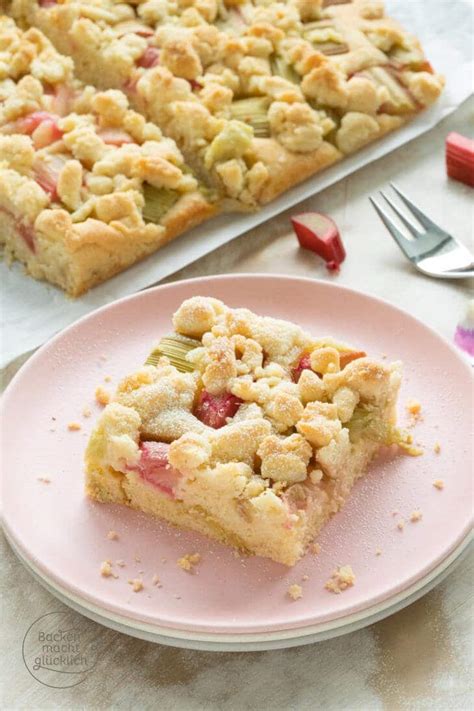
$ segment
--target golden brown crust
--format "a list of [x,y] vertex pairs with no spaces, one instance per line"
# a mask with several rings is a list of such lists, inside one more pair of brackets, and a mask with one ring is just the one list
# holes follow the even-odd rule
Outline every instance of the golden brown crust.
[[323,142],[319,149],[311,153],[301,154],[295,154],[288,151],[276,141],[271,139],[254,139],[255,151],[257,158],[268,166],[269,178],[260,195],[260,202],[264,204],[270,201],[280,194],[314,174],[331,165],[342,158],[342,154],[332,145],[327,142]]

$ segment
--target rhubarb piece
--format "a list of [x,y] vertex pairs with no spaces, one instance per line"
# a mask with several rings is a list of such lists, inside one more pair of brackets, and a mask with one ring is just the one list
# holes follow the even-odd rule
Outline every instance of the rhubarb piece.
[[59,197],[57,191],[57,186],[59,175],[67,161],[67,156],[52,154],[42,158],[36,158],[34,165],[35,180],[40,186],[50,197],[52,201],[59,201]]
[[446,139],[446,164],[448,176],[465,184],[474,187],[474,141],[462,135],[455,132],[450,132]]
[[392,69],[386,69],[382,67],[372,67],[360,73],[361,76],[365,76],[369,78],[378,86],[385,87],[388,92],[388,96],[380,107],[380,112],[395,115],[414,112],[417,108],[416,102],[405,87],[399,82],[396,70]]
[[319,255],[328,263],[334,262],[338,267],[344,260],[346,255],[344,247],[337,227],[331,218],[323,214],[314,212],[307,212],[291,218],[292,224],[301,247],[312,251]]
[[123,129],[111,127],[107,127],[96,132],[100,137],[106,144],[111,145],[120,146],[124,144],[130,144],[135,142],[131,135]]
[[272,73],[280,76],[286,80],[296,84],[300,83],[301,79],[296,70],[283,59],[283,57],[276,55],[278,56],[272,56],[271,60],[271,65]]
[[143,188],[145,203],[143,210],[143,217],[145,221],[157,224],[162,218],[171,208],[177,200],[178,196],[176,192],[167,188],[156,188],[148,184],[144,184]]
[[311,369],[310,353],[307,353],[300,359],[297,366],[292,371],[292,378],[295,383],[298,382],[302,372],[307,369]]
[[340,352],[340,366],[341,370],[345,368],[349,363],[355,360],[366,356],[367,354],[362,351],[350,351],[346,352]]
[[265,138],[270,136],[270,127],[268,117],[268,108],[271,101],[266,97],[251,97],[253,98],[244,99],[233,102],[230,107],[231,117],[248,124],[253,128],[255,137]]
[[139,476],[170,497],[174,498],[174,491],[176,484],[181,477],[181,473],[170,465],[168,459],[168,451],[170,445],[162,442],[147,441],[140,444],[141,455],[138,465]]
[[194,366],[186,358],[188,353],[201,345],[200,341],[176,334],[172,334],[161,339],[158,345],[147,358],[146,365],[157,365],[161,357],[167,357],[171,364],[181,372],[194,372]]
[[204,390],[201,393],[195,412],[196,417],[205,424],[217,430],[227,424],[227,419],[233,417],[236,413],[243,401],[229,392],[222,395],[213,395]]
[[159,64],[159,58],[160,54],[158,49],[154,47],[148,47],[145,51],[137,61],[137,66],[145,68],[151,68]]

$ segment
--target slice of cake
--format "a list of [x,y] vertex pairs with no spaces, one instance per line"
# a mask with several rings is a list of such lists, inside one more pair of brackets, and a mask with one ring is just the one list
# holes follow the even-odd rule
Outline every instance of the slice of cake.
[[4,244],[7,258],[22,261],[31,275],[59,286],[72,296],[76,296],[148,255],[185,230],[214,214],[215,208],[202,191],[173,141],[163,137],[160,129],[129,108],[127,97],[118,90],[99,92],[73,78],[72,60],[59,54],[37,28],[22,32],[10,19],[0,18],[0,63],[5,76],[0,83],[0,241]]
[[401,376],[398,362],[388,365],[369,358],[365,353],[328,338],[317,339],[291,323],[257,315],[245,309],[232,309],[214,298],[194,297],[184,302],[173,316],[174,333],[162,339],[144,366],[121,382],[111,403],[107,405],[92,434],[86,451],[86,492],[97,501],[121,503],[249,552],[289,565],[295,564],[331,515],[343,506],[354,484],[383,445],[405,442],[395,426],[395,407]]

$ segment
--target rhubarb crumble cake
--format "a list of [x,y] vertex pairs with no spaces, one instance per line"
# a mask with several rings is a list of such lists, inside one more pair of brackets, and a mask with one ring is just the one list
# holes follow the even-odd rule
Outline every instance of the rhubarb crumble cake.
[[117,90],[98,91],[73,78],[73,60],[59,54],[38,29],[19,30],[11,19],[0,18],[0,239],[4,243],[7,258],[21,261],[31,275],[62,287],[69,295],[76,296],[154,251],[185,229],[213,214],[214,208],[185,164],[181,153],[172,139],[163,137],[161,130],[130,108],[125,94]]
[[400,126],[436,100],[443,88],[443,79],[433,71],[416,38],[386,16],[381,0],[290,0],[275,2],[268,0],[136,0],[118,3],[112,0],[12,0],[12,15],[43,30],[62,52],[73,57],[79,78],[104,88],[119,88],[126,92],[134,106],[174,139],[200,178],[218,191],[227,209],[251,209],[265,203],[293,185]]
[[143,367],[121,381],[111,402],[105,408],[91,436],[86,453],[86,493],[95,500],[124,504],[250,553],[292,566],[299,560],[327,520],[343,506],[353,486],[382,446],[393,444],[405,445],[405,437],[395,426],[395,408],[401,376],[399,363],[386,364],[368,357],[366,353],[329,338],[315,338],[290,322],[259,316],[243,308],[232,309],[215,298],[194,297],[184,302],[173,316],[174,333],[160,340]]

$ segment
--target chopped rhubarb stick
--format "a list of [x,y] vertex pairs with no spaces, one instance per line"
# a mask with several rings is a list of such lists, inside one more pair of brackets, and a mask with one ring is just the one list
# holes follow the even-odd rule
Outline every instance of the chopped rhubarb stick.
[[320,213],[312,212],[307,212],[291,218],[292,224],[301,247],[312,251],[319,255],[329,264],[338,266],[344,261],[346,254],[338,229],[334,222],[327,216]]
[[215,429],[219,429],[225,425],[227,420],[235,415],[240,406],[243,401],[239,398],[229,393],[221,395],[213,395],[203,390],[196,408],[195,415],[205,424]]
[[454,132],[448,134],[446,141],[446,163],[448,176],[459,181],[474,187],[474,141]]
[[37,129],[39,125],[46,121],[50,123],[56,124],[58,117],[57,115],[44,111],[36,111],[38,112],[33,112],[17,120],[15,123],[16,132],[24,134],[30,135]]
[[44,159],[37,159],[34,164],[35,180],[40,186],[50,197],[54,201],[58,201],[57,186],[59,175],[68,159],[64,156],[56,155],[51,155],[48,160]]
[[151,68],[159,64],[159,58],[160,54],[158,49],[154,47],[148,47],[145,51],[137,61],[137,65],[144,68]]
[[169,464],[168,457],[169,444],[159,442],[149,441],[141,443],[140,447],[141,451],[140,460],[138,464],[138,470],[140,477],[171,497],[174,497],[174,488],[182,474]]
[[347,366],[352,361],[366,356],[367,354],[362,351],[352,351],[348,352],[340,352],[340,366],[341,370]]
[[34,235],[34,230],[33,226],[21,222],[17,222],[16,228],[19,234],[33,253],[37,250],[35,248]]
[[75,90],[63,84],[59,84],[53,89],[51,101],[51,109],[60,116],[65,116],[71,112],[74,98],[75,98],[76,94]]
[[307,369],[311,369],[310,354],[305,354],[300,360],[297,365],[292,371],[292,377],[294,382],[298,382],[301,375],[302,371]]
[[134,140],[130,134],[123,130],[119,128],[108,127],[108,128],[101,129],[97,132],[99,136],[106,144],[111,145],[120,146],[126,144],[134,143]]
[[31,135],[35,149],[41,149],[61,139],[64,133],[58,127],[56,120],[47,119],[41,122],[33,132]]

